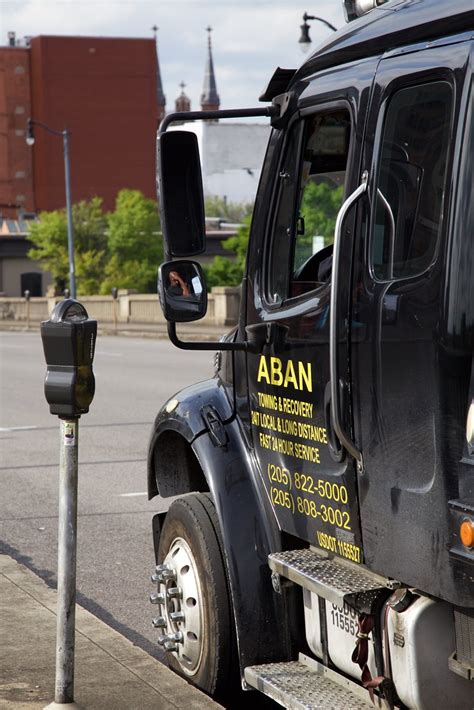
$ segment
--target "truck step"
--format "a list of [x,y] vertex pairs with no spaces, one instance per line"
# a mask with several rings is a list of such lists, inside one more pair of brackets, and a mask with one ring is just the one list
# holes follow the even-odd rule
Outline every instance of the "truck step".
[[398,582],[382,577],[354,564],[338,558],[326,558],[311,549],[300,549],[269,554],[268,560],[269,566],[273,572],[326,599],[342,608],[345,603],[354,608],[360,612],[371,613],[373,604],[382,591],[392,590],[400,586]]
[[298,661],[283,663],[276,663],[247,667],[245,671],[245,679],[249,685],[266,695],[284,707],[294,710],[355,710],[381,707],[379,697],[374,697],[374,704],[371,703],[368,691],[312,659],[301,654]]

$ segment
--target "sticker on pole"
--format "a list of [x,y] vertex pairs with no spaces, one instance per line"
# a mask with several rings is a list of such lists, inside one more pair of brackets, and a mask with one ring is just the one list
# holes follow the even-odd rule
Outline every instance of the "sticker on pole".
[[76,441],[76,422],[63,422],[63,428],[64,446],[74,446]]

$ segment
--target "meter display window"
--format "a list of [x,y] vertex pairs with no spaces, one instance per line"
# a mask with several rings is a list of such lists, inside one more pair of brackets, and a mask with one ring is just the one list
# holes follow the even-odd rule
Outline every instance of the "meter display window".
[[412,277],[425,271],[435,259],[437,246],[443,225],[453,94],[450,84],[444,81],[439,81],[401,89],[394,94],[388,106],[382,138],[375,190],[375,202],[371,248],[371,261],[374,278],[384,281]]
[[267,284],[268,300],[278,303],[313,290],[328,283],[331,275],[333,238],[336,218],[343,200],[350,135],[350,115],[345,109],[313,115],[294,127],[288,141],[287,149],[280,172],[277,205],[273,225]]

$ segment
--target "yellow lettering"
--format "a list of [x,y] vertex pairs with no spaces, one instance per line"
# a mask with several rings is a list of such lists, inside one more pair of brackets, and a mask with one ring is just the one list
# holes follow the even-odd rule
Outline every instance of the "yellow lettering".
[[261,354],[260,360],[257,378],[258,383],[263,379],[269,384],[271,384],[270,378],[266,361],[265,356]]
[[283,381],[282,368],[282,363],[280,359],[275,357],[271,357],[270,360],[271,380],[271,384],[278,386],[282,385]]
[[[309,393],[313,391],[312,378],[312,367],[311,363],[305,363],[298,360],[297,373],[294,364],[290,359],[285,365],[280,358],[274,357],[270,357],[269,365],[265,356],[261,354],[260,358],[257,377],[258,382],[265,381],[269,384],[276,386],[292,387],[296,390],[302,390],[306,389]],[[270,406],[275,409],[276,407],[276,399]],[[303,406],[311,407],[313,406],[303,402]],[[267,406],[262,400],[259,405]],[[264,396],[259,394],[259,398]]]
[[293,364],[291,360],[288,360],[283,387],[287,387],[289,383],[293,384],[294,388],[298,390],[298,384]]
[[312,370],[310,362],[306,363],[307,369],[305,369],[305,365],[302,361],[298,361],[299,385],[300,390],[304,389],[303,382],[304,381],[306,388],[309,392],[312,392]]

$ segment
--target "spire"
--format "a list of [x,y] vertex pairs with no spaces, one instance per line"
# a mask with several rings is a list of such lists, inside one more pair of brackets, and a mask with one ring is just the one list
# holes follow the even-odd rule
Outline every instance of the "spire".
[[165,114],[166,99],[163,91],[160,70],[158,55],[157,36],[158,28],[155,24],[151,29],[153,30],[156,48],[157,75],[157,96],[158,118],[160,124]]
[[218,110],[220,105],[220,99],[217,92],[212,53],[211,36],[212,28],[208,27],[206,30],[208,33],[208,55],[206,64],[203,88],[203,92],[201,96],[201,109],[204,111]]
[[175,102],[175,111],[178,112],[191,111],[191,102],[188,96],[185,94],[184,89],[186,85],[183,80],[179,85],[181,88],[181,93],[178,97]]

